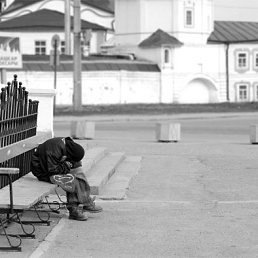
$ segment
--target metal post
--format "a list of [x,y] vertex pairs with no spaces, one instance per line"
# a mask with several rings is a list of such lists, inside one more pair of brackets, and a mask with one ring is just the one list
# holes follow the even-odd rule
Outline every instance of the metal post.
[[7,82],[6,70],[7,69],[3,68],[1,70],[1,82],[2,84],[6,84]]
[[229,45],[227,42],[226,47],[226,95],[228,103],[230,101],[229,86]]
[[[57,77],[57,43],[58,45],[57,40],[56,38],[54,41],[54,88],[56,91]],[[55,116],[56,106],[56,96],[54,96],[54,101],[53,105],[54,105],[53,109],[53,113]]]
[[[6,84],[7,82],[6,70],[7,69],[4,68],[0,69],[1,71],[0,70],[1,76],[1,84]],[[1,13],[2,11],[2,3],[1,5]],[[1,19],[0,19],[1,22],[3,20]]]
[[65,22],[64,20],[65,28],[65,54],[70,55],[71,55],[71,28],[70,11],[70,0],[65,0]]
[[74,0],[74,54],[73,52],[74,60],[74,84],[73,103],[74,111],[78,111],[82,110],[82,99],[81,95],[82,91],[81,86],[81,29],[80,8],[80,0]]

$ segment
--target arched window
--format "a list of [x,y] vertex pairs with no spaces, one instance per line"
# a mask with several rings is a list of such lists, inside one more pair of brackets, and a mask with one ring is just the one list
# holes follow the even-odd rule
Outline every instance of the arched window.
[[164,51],[164,62],[165,64],[169,64],[170,62],[170,50],[166,48]]

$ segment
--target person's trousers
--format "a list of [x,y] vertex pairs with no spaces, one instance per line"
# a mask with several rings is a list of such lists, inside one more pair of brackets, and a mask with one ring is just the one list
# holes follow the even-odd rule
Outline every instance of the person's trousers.
[[55,175],[50,177],[51,182],[58,185],[59,186],[64,190],[65,190],[67,198],[67,208],[77,206],[80,204],[86,205],[89,203],[90,197],[90,187],[86,178],[86,177],[83,172],[82,167],[77,167],[79,168],[72,169],[69,174],[61,175]]

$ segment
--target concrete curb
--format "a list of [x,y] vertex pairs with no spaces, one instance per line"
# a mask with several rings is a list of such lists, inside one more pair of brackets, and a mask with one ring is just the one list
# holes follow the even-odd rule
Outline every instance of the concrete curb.
[[91,174],[88,178],[88,181],[90,185],[92,195],[100,195],[103,190],[104,187],[108,181],[115,172],[117,166],[124,160],[125,156],[125,154],[121,152],[116,152],[112,153],[112,152],[108,154],[100,161],[99,161],[97,165],[92,168]]
[[61,218],[57,225],[53,227],[51,232],[47,235],[43,242],[39,244],[39,245],[29,257],[30,258],[39,258],[47,252],[51,245],[54,241],[58,235],[59,233],[64,227],[66,223],[67,218],[63,217],[64,218]]
[[99,196],[99,199],[106,200],[124,200],[126,197],[126,193],[129,188],[130,183],[133,177],[137,175],[139,172],[141,164],[142,158],[141,156],[127,156],[123,162],[118,166],[115,173],[112,177],[107,183],[104,188],[103,191],[102,195]]
[[54,118],[54,122],[63,122],[74,121],[75,119],[78,121],[82,120],[95,121],[101,121],[105,122],[112,121],[149,121],[177,119],[204,119],[225,118],[229,118],[243,116],[253,117],[258,117],[258,112],[233,112],[223,113],[220,112],[216,113],[184,113],[180,114],[148,115],[149,114],[143,115],[139,115],[135,114],[131,115],[99,115],[77,116],[55,116]]

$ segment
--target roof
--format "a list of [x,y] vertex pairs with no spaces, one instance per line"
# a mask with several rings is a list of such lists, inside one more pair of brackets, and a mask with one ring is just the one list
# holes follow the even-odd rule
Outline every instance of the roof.
[[[116,0],[81,0],[81,2],[82,4],[91,6],[99,9],[113,14],[114,12],[114,1]],[[43,2],[43,0],[16,0],[5,10],[4,10],[3,14],[6,14],[20,9],[25,7],[29,6],[38,2]]]
[[104,11],[110,12],[110,13],[114,14],[114,8],[115,0],[81,0],[81,3],[97,8]]
[[228,21],[215,21],[214,26],[214,30],[211,34],[208,39],[208,43],[233,43],[250,42],[254,42],[258,41],[258,23],[256,22],[250,22]]
[[[97,56],[82,57],[82,64],[81,71],[117,71],[124,70],[128,71],[149,72],[160,72],[158,65],[151,62],[138,60],[130,60],[127,58],[119,56],[109,56],[95,55]],[[49,55],[22,55],[23,63],[23,68],[20,70],[33,71],[44,72],[53,71],[53,69],[49,63],[50,58]],[[70,72],[74,70],[73,63],[73,56],[61,55],[60,58],[60,66],[57,67],[57,71],[66,72],[64,71]]]
[[[25,31],[49,31],[64,30],[64,14],[59,12],[46,9],[41,9],[41,10],[24,15],[11,19],[6,21],[0,22],[0,31],[20,31],[18,32]],[[107,31],[107,28],[94,23],[86,22],[88,21],[81,20],[81,25],[82,29],[103,30]],[[71,16],[71,28],[73,28],[73,19]]]
[[160,47],[163,45],[169,45],[180,46],[184,44],[182,43],[174,37],[165,32],[160,29],[159,29],[150,36],[144,40],[139,44],[139,47],[144,47],[142,48],[149,47],[147,48],[154,47]]

